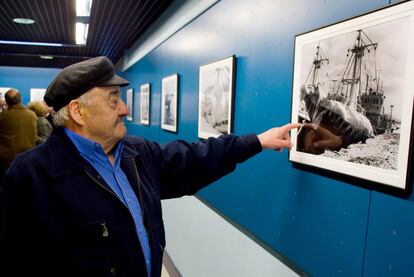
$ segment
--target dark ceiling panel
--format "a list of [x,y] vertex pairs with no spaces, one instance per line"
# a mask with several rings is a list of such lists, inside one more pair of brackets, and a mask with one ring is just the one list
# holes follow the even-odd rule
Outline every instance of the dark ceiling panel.
[[[0,44],[0,65],[17,66],[64,67],[76,62],[95,56],[106,55],[115,63],[123,54],[148,28],[165,10],[173,0],[93,0],[89,24],[88,36],[86,45],[82,46],[75,45],[75,31],[76,13],[75,8],[76,4],[75,0],[0,0],[0,40],[62,43],[65,47],[36,46]],[[37,23],[30,25],[17,24],[12,21],[15,17],[32,18]],[[39,55],[50,55],[54,56],[53,60],[41,60]]]
[[[75,0],[1,0],[0,11],[1,20],[0,37],[3,40],[31,41],[36,42],[48,42],[69,44],[74,43],[74,33],[75,29],[74,25],[75,19]],[[13,18],[31,18],[35,20],[35,24],[27,25],[17,24],[13,22]]]

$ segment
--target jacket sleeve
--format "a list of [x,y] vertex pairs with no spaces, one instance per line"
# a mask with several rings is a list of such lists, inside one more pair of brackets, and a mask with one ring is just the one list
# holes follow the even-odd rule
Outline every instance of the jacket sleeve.
[[162,199],[194,194],[199,190],[223,176],[233,171],[238,163],[242,163],[249,158],[262,151],[261,145],[256,135],[252,134],[244,136],[225,135],[218,138],[210,138],[204,141],[196,143],[189,143],[181,140],[162,145],[156,144],[156,151],[159,155],[160,185],[159,189]]

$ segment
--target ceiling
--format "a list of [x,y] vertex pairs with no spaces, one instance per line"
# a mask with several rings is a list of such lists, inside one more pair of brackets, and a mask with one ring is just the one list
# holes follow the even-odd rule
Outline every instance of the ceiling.
[[[89,20],[89,27],[86,45],[75,45],[76,0],[0,0],[0,40],[13,41],[61,43],[64,47],[41,46],[0,44],[0,65],[7,66],[46,67],[62,68],[74,63],[96,56],[105,55],[115,64],[123,54],[165,10],[174,0],[93,0]],[[35,24],[27,25],[14,23],[12,18],[30,18],[35,20]],[[39,55],[50,55],[54,58],[50,60],[41,59]]]

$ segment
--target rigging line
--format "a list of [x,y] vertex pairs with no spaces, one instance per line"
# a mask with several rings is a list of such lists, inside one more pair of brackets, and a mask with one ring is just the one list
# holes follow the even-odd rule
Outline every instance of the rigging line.
[[305,84],[307,84],[307,82],[313,70],[314,66],[315,65],[312,65],[310,70],[309,71],[307,78],[305,80]]
[[374,44],[368,36],[364,31],[364,30],[361,29],[362,32],[372,45],[373,44]]
[[323,49],[319,47],[320,53],[321,51],[321,56],[322,60],[326,60],[329,64],[329,60],[330,59],[326,58],[327,57],[323,50],[321,50]]

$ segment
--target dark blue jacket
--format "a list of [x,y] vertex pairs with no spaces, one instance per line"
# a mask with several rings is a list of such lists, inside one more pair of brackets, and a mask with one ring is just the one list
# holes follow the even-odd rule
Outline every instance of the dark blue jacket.
[[[0,276],[56,276],[100,276],[146,276],[145,262],[132,217],[128,209],[112,191],[99,175],[80,155],[61,127],[57,128],[46,142],[18,156],[12,165],[0,190]],[[234,170],[237,165],[262,150],[256,135],[238,137],[229,135],[199,143],[190,144],[183,141],[177,141],[162,145],[136,137],[126,137],[121,166],[140,201],[145,226],[149,236],[152,258],[152,276],[160,276],[165,239],[160,200],[192,194],[224,175]]]

